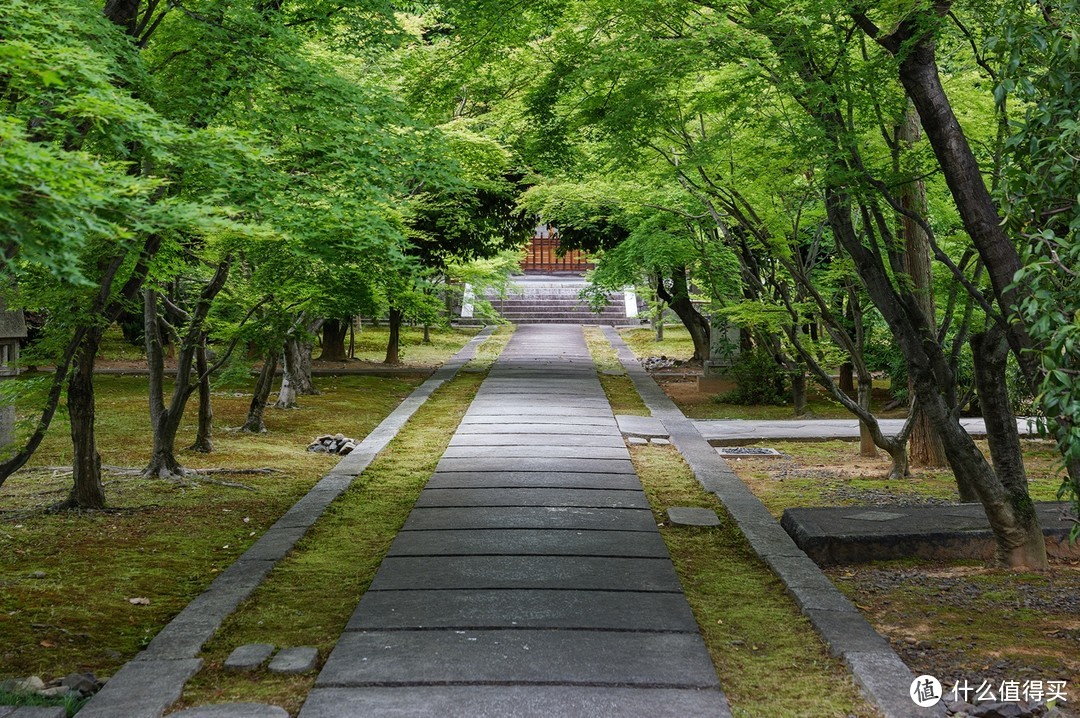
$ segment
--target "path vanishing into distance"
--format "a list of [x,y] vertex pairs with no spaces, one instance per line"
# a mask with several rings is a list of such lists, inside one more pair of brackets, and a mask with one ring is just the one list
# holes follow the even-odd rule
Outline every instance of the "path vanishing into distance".
[[496,716],[729,715],[727,703],[588,351],[577,325],[521,325],[481,386],[442,459],[324,667],[300,714],[301,718],[344,718],[356,716]]

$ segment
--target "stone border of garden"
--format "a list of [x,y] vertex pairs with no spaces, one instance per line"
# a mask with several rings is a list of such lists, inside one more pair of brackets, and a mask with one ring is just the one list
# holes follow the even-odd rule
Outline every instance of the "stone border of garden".
[[780,579],[834,656],[845,662],[866,696],[889,718],[899,718],[946,715],[944,702],[932,708],[919,708],[910,697],[909,690],[915,675],[853,605],[830,581],[813,561],[800,549],[772,515],[730,468],[646,371],[614,328],[604,326],[603,331],[653,417],[663,422],[673,443],[690,466],[700,484],[719,499],[758,555]]
[[345,491],[397,434],[404,425],[438,388],[455,377],[493,332],[495,327],[486,327],[406,398],[351,452],[259,538],[256,542],[157,634],[147,647],[119,670],[79,713],[81,718],[158,718],[180,698],[185,684],[203,665],[197,654],[230,614],[257,588],[275,565],[286,555],[336,498]]

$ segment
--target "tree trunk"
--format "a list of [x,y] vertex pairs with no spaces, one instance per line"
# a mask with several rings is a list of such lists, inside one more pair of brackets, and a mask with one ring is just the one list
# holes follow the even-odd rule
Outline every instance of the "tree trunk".
[[694,353],[691,361],[698,362],[703,362],[709,357],[710,347],[710,324],[697,310],[690,299],[685,267],[678,267],[670,273],[673,285],[669,293],[662,280],[658,279],[657,284],[657,294],[674,311],[688,331],[692,339],[694,347]]
[[278,409],[290,409],[298,407],[297,396],[298,392],[294,374],[296,370],[299,357],[290,350],[291,341],[287,341],[283,353],[283,371],[277,400],[273,406]]
[[196,438],[190,449],[202,453],[211,453],[213,449],[212,433],[213,421],[213,415],[211,399],[211,387],[208,367],[207,352],[205,340],[196,351],[196,368],[199,378],[198,424]]
[[313,344],[310,340],[291,337],[285,341],[283,372],[296,395],[315,395],[320,394],[313,384],[312,373],[312,362]]
[[1004,488],[1005,498],[1013,517],[1014,522],[999,540],[997,556],[1000,563],[1013,568],[1034,567],[1047,567],[1047,560],[1044,537],[1035,508],[1028,491],[1028,483],[1022,457],[1020,441],[1006,386],[1006,365],[1009,348],[1003,332],[996,326],[983,333],[973,335],[971,340],[974,362],[974,377],[984,416],[994,471]]
[[394,365],[400,364],[399,350],[400,340],[400,330],[403,318],[402,312],[394,307],[389,310],[389,335],[386,353],[384,361],[385,364]]
[[239,430],[254,433],[265,433],[266,429],[263,419],[264,412],[271,389],[277,365],[277,351],[273,351],[266,356],[263,366],[257,378],[252,401],[250,405],[246,421]]
[[664,317],[665,311],[663,306],[658,306],[653,316],[653,324],[655,332],[655,341],[658,343],[664,341]]
[[841,390],[850,396],[855,394],[854,373],[854,368],[852,362],[845,362],[841,364],[839,371],[839,386]]
[[[870,429],[865,421],[860,420],[860,456],[867,457],[878,457],[877,447],[875,443]],[[872,380],[868,377],[860,377],[858,384],[857,404],[867,412],[870,412],[872,389]]]
[[89,331],[76,357],[75,366],[68,383],[67,402],[73,448],[73,485],[67,500],[59,508],[102,509],[106,504],[104,491],[101,479],[101,458],[96,448],[95,431],[95,401],[93,381],[93,370],[102,334],[102,330],[96,327]]
[[[936,326],[936,314],[929,238],[919,223],[909,216],[900,215],[900,232],[905,244],[904,265],[920,308],[926,316],[927,325]],[[914,416],[914,424],[910,441],[910,457],[914,466],[933,467],[946,467],[947,462],[940,437],[933,429],[917,401],[909,380],[909,410]],[[921,217],[926,217],[927,207],[925,184],[921,179],[917,178],[901,185],[898,190],[898,198],[904,209]],[[900,148],[912,150],[920,138],[919,116],[910,102],[903,121],[897,129],[897,153]]]
[[346,322],[335,319],[327,319],[323,326],[323,339],[320,360],[327,361],[346,361],[348,357],[345,345],[345,338],[350,326]]
[[959,423],[954,407],[946,399],[955,383],[933,329],[924,325],[925,317],[922,312],[912,313],[913,298],[903,295],[892,285],[880,258],[864,246],[851,221],[851,208],[847,198],[838,187],[826,188],[826,206],[829,222],[838,239],[852,258],[865,287],[893,333],[894,339],[904,355],[916,394],[932,424],[941,436],[950,465],[959,483],[973,486],[988,516],[1000,555],[1014,567],[1020,567],[1019,561],[1029,561],[1027,568],[1043,570],[1047,567],[1044,552],[1040,561],[1037,546],[1025,551],[1016,548],[1030,544],[1030,529],[1018,522],[1014,504],[1022,505],[1031,500],[1024,494],[1012,497],[968,433]]
[[804,417],[807,413],[807,383],[805,371],[801,369],[791,372],[792,394],[794,413],[796,417]]
[[[144,469],[143,476],[149,478],[174,478],[183,474],[183,470],[175,456],[174,447],[179,421],[164,404],[164,344],[157,307],[159,294],[151,287],[143,290],[144,308],[144,337],[149,375],[149,405],[152,434],[152,452],[148,466]],[[183,375],[190,373],[190,357],[185,354],[189,367],[178,366],[176,381],[178,385],[186,380]]]
[[424,322],[423,327],[423,334],[422,343],[425,345],[430,345],[432,342],[430,332],[430,328],[428,324]]

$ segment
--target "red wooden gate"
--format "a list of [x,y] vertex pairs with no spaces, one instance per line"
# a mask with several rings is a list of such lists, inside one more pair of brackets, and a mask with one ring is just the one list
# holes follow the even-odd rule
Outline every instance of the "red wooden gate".
[[593,268],[595,266],[586,260],[583,252],[576,250],[568,251],[562,256],[558,256],[559,240],[555,229],[542,224],[537,229],[536,234],[527,247],[527,254],[522,266],[524,272],[576,272],[580,273]]

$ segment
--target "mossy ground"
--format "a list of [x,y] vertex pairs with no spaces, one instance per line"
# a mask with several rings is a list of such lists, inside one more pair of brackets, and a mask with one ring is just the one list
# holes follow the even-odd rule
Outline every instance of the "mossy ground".
[[[47,679],[74,671],[90,671],[108,676],[136,653],[175,615],[337,462],[337,458],[304,450],[316,434],[340,432],[358,438],[366,436],[424,377],[397,378],[362,376],[316,377],[319,396],[301,397],[299,410],[266,410],[267,433],[255,436],[226,430],[243,422],[250,399],[250,386],[221,387],[215,394],[215,452],[208,455],[180,450],[180,460],[187,468],[275,469],[275,473],[234,475],[226,473],[175,483],[107,472],[104,478],[109,507],[106,511],[52,514],[45,509],[65,497],[70,485],[69,427],[61,411],[31,465],[9,478],[0,492],[0,678],[38,675]],[[139,468],[148,461],[150,441],[147,417],[145,376],[102,375],[96,378],[98,444],[104,465]],[[189,409],[176,446],[185,447],[194,440],[194,404]],[[454,334],[459,348],[472,332]],[[130,598],[149,598],[149,605],[131,604]]]
[[585,339],[593,359],[596,364],[600,382],[615,414],[649,416],[651,413],[634,387],[632,380],[627,376],[620,363],[617,354],[599,327],[584,327]]
[[[736,717],[766,716],[877,716],[878,712],[864,701],[845,667],[827,654],[827,649],[770,569],[758,558],[716,498],[703,490],[674,447],[631,447],[631,453],[685,591]],[[718,529],[667,525],[665,511],[670,506],[696,506],[718,510],[724,522]]]
[[176,707],[232,701],[265,701],[285,708],[295,715],[313,684],[316,675],[278,676],[262,671],[244,675],[222,670],[224,660],[236,646],[254,642],[285,646],[316,646],[323,660],[328,655],[441,456],[491,364],[508,341],[512,330],[502,327],[482,347],[458,378],[440,388],[414,415],[397,436],[353,485],[333,504],[295,548],[271,573],[253,595],[230,617],[204,650],[205,667],[186,687],[183,699]]

